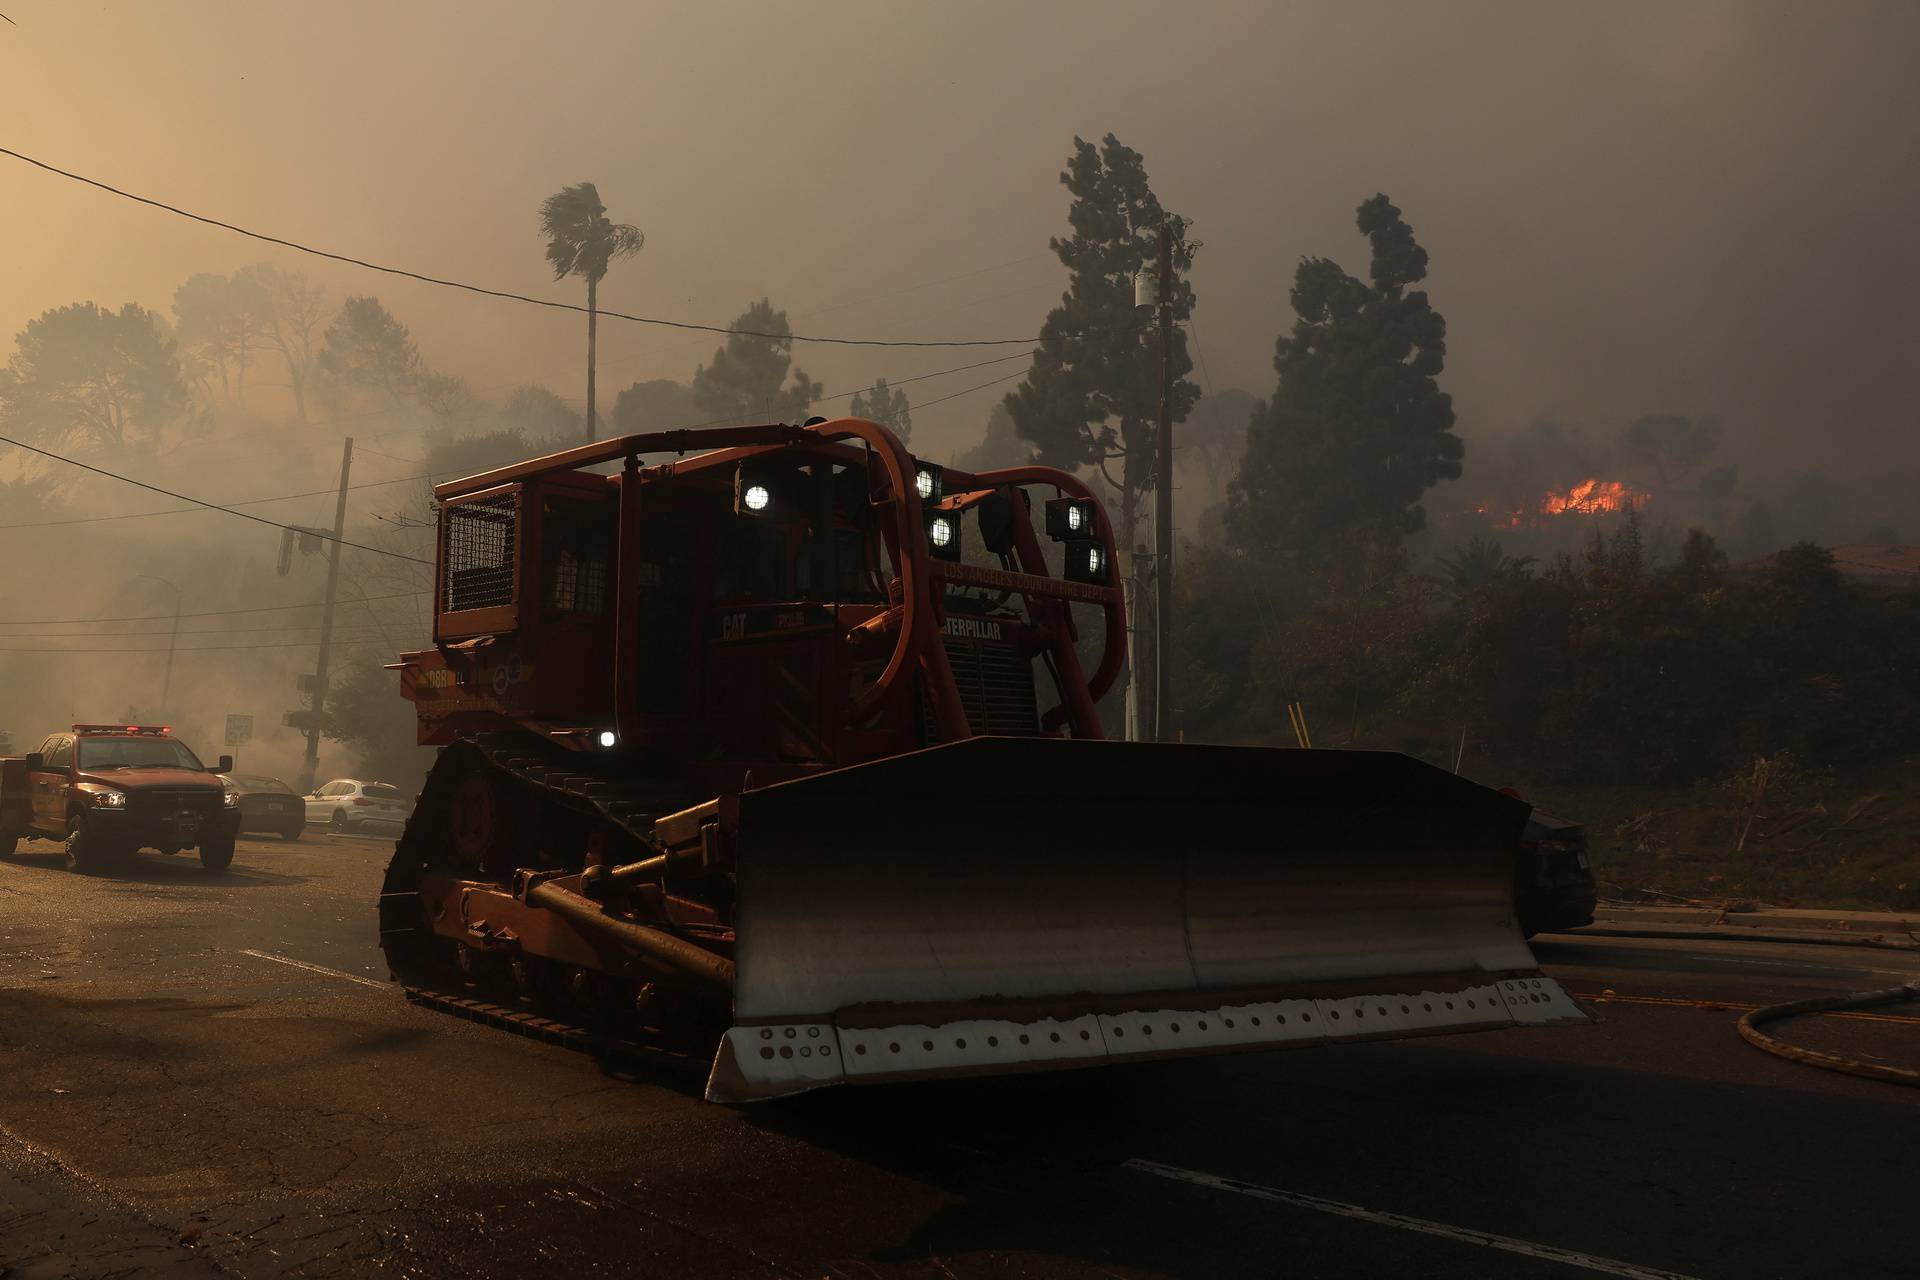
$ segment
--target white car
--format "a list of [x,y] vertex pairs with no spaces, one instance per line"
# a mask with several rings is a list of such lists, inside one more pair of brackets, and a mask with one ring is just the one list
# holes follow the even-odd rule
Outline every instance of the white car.
[[372,829],[393,830],[405,823],[411,807],[398,788],[385,783],[350,779],[337,779],[322,786],[304,799],[308,828],[323,827],[334,833]]

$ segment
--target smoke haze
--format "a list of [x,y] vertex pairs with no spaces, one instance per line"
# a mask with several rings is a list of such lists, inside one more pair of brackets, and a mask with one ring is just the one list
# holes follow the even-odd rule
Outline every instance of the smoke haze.
[[[568,181],[595,180],[613,213],[647,231],[647,250],[607,278],[603,306],[722,324],[762,294],[790,310],[796,329],[892,337],[1002,337],[1034,332],[1064,277],[1044,241],[1064,227],[1065,194],[1055,181],[1072,136],[1112,132],[1143,153],[1162,199],[1197,222],[1199,331],[1210,382],[1265,392],[1294,262],[1313,253],[1364,268],[1351,210],[1376,189],[1391,194],[1433,255],[1430,288],[1450,327],[1449,384],[1469,438],[1544,412],[1605,424],[1648,412],[1714,413],[1788,465],[1906,450],[1915,416],[1903,379],[1916,334],[1907,300],[1920,260],[1909,226],[1920,186],[1920,11],[1907,4],[1472,5],[819,5],[762,9],[672,5],[338,4],[315,10],[212,4],[99,8],[14,0],[0,50],[8,146],[230,220],[388,262],[577,302],[544,268],[532,220],[538,199]],[[9,162],[0,166],[0,206],[10,211],[0,330],[78,297],[162,306],[182,277],[262,258],[307,269],[334,292],[377,292],[421,339],[427,360],[493,393],[527,380],[579,395],[579,317],[435,290],[256,247]],[[688,375],[716,340],[611,322],[602,331],[603,386]],[[832,390],[958,364],[918,354],[799,349],[798,359]],[[924,432],[956,448],[979,435],[986,393],[928,410]]]
[[[577,303],[578,281],[553,282],[535,229],[538,201],[566,183],[595,181],[614,218],[641,226],[647,247],[603,282],[602,307],[721,325],[766,296],[803,332],[906,339],[1001,338],[1035,333],[1066,279],[1045,242],[1065,230],[1066,194],[1056,180],[1074,137],[1112,133],[1143,154],[1160,199],[1194,221],[1202,385],[1271,394],[1271,352],[1298,259],[1322,254],[1365,273],[1353,208],[1377,190],[1392,196],[1433,258],[1428,287],[1450,330],[1446,374],[1469,450],[1545,416],[1604,434],[1654,412],[1717,417],[1744,477],[1819,472],[1851,482],[1920,476],[1911,380],[1920,243],[1910,230],[1920,191],[1920,6],[1890,4],[1027,4],[790,6],[415,4],[89,6],[10,0],[0,35],[0,145],[202,213],[382,263]],[[0,157],[0,338],[77,299],[165,310],[182,279],[260,261],[306,272],[332,299],[371,292],[411,328],[426,360],[491,400],[530,382],[580,402],[584,319],[334,265],[186,222]],[[194,551],[189,610],[315,591],[272,575],[278,533],[211,515],[146,521],[131,551],[122,524],[82,538],[10,529],[0,600],[14,618],[109,612],[122,580]],[[347,430],[395,458],[362,457],[356,482],[415,474],[418,440],[380,445],[381,423],[314,428],[297,448],[201,452],[166,464],[172,483],[221,500],[329,487]],[[606,320],[600,328],[601,414],[631,382],[688,378],[721,339]],[[915,448],[955,454],[978,443],[1000,387],[921,407],[1020,364],[915,384]],[[799,346],[794,360],[832,393],[966,363],[965,353]],[[13,731],[103,713],[16,666]],[[175,504],[97,481],[74,492],[101,512],[151,510]],[[239,701],[202,657],[176,677],[209,706]],[[276,518],[324,524],[329,500],[273,509]],[[280,694],[243,700],[277,721]],[[308,660],[289,651],[276,690]],[[165,592],[122,611],[161,612]]]

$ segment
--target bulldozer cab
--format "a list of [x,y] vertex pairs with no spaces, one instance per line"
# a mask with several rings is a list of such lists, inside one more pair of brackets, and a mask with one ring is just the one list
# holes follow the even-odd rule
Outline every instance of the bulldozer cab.
[[[634,751],[729,760],[771,779],[978,735],[1100,737],[1094,705],[1124,661],[1125,614],[1111,575],[1113,537],[1098,504],[1075,476],[1041,467],[974,475],[913,458],[885,428],[853,418],[802,428],[780,426],[669,433],[604,442],[441,486],[435,652],[408,656],[408,692],[421,709],[422,741],[441,742],[503,722],[534,724],[550,736]],[[1106,636],[1092,676],[1081,668],[1079,639],[1089,611]],[[643,466],[649,453],[704,447],[700,455]]]

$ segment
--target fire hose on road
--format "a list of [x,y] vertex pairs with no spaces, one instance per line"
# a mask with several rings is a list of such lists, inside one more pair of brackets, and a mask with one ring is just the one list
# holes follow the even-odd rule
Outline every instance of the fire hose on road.
[[1824,1069],[1910,1086],[1920,1085],[1920,1070],[1867,1063],[1786,1043],[1759,1030],[1761,1025],[1797,1016],[1877,1007],[1885,1005],[1920,1001],[1920,982],[1886,989],[1790,1002],[1753,1010],[1743,1015],[1737,1024],[1742,1037],[1757,1048],[1787,1060]]

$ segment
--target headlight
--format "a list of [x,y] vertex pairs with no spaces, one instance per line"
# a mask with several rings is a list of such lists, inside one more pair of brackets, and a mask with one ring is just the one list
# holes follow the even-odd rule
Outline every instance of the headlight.
[[743,505],[752,511],[758,512],[763,511],[769,506],[771,497],[770,492],[766,486],[757,484],[747,486],[742,497]]
[[223,794],[223,801],[224,807],[229,809],[238,808],[240,804],[240,797],[238,793],[233,791],[225,791]]
[[1046,501],[1046,531],[1051,538],[1060,541],[1068,541],[1089,537],[1094,527],[1095,505],[1091,500],[1068,497],[1060,497]]
[[610,729],[602,729],[597,736],[598,745],[604,749],[610,749],[616,746],[618,741],[617,733]]
[[1104,546],[1101,542],[1090,539],[1068,540],[1065,545],[1064,576],[1067,580],[1105,586],[1109,581],[1109,565]]
[[937,509],[923,512],[926,521],[925,529],[930,555],[936,559],[952,562],[960,561],[962,557],[960,516],[955,512]]
[[127,798],[125,793],[117,790],[100,790],[91,793],[91,804],[97,808],[112,808],[117,809],[126,807]]

